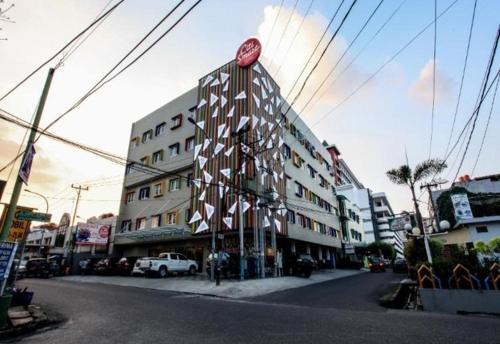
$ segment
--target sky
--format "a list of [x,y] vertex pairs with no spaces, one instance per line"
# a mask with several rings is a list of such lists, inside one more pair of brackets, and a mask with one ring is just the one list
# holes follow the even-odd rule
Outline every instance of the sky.
[[[434,24],[430,27],[396,57],[391,58],[434,18],[434,0],[384,0],[355,43],[350,44],[379,2],[374,0],[359,0],[323,57],[294,106],[318,138],[337,145],[344,159],[362,183],[374,191],[386,193],[395,212],[412,209],[408,188],[391,184],[384,172],[406,162],[406,153],[412,166],[429,157],[432,100]],[[276,79],[284,97],[290,92],[289,102],[297,95],[298,88],[290,89],[312,52],[340,1],[283,0],[265,1],[204,0],[173,30],[131,68],[90,97],[51,129],[53,133],[125,157],[132,123],[195,86],[199,78],[233,59],[240,44],[249,37],[258,37],[263,45],[261,61]],[[86,26],[108,5],[118,1],[36,0],[6,0],[0,7],[4,9],[13,4],[7,15],[16,23],[0,22],[0,52],[0,96],[6,92]],[[56,71],[40,126],[48,124],[74,103],[173,7],[176,1],[156,1],[125,0]],[[124,167],[43,137],[36,145],[37,152],[28,188],[49,197],[50,212],[57,223],[63,212],[72,212],[76,193],[71,184],[89,185],[89,191],[83,192],[77,216],[86,218],[108,212],[118,213]],[[430,157],[441,158],[445,156],[457,101],[474,1],[470,0],[438,0],[438,13],[453,5],[438,21],[436,27],[436,82],[433,141]],[[472,112],[499,24],[500,2],[495,0],[479,0],[462,94],[452,144]],[[39,99],[48,68],[57,64],[58,58],[0,103],[0,108],[29,121]],[[497,103],[494,107],[487,134],[473,177],[499,173],[500,122]],[[492,102],[492,91],[480,113],[467,155],[459,175],[471,174],[481,144]],[[0,120],[0,163],[2,167],[16,155],[25,132],[9,123]],[[339,24],[351,2],[346,0],[306,71],[310,70]],[[45,202],[36,195],[23,192],[19,204],[44,210]],[[178,18],[195,0],[186,0],[172,19],[167,20],[147,42],[151,42]],[[15,172],[0,172],[0,179],[11,178],[1,202],[9,202]],[[333,67],[333,72],[308,107],[303,106]],[[458,162],[441,175],[450,181],[455,176]],[[400,5],[400,9],[372,41],[373,35]],[[492,70],[499,70],[498,58]],[[455,152],[449,159],[450,166],[455,159]]]

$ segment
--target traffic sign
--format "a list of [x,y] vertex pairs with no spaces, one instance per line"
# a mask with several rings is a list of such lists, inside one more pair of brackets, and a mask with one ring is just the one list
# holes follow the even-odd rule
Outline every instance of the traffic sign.
[[17,214],[17,219],[22,220],[31,221],[46,222],[50,222],[51,218],[51,214],[35,212],[34,212],[22,210]]

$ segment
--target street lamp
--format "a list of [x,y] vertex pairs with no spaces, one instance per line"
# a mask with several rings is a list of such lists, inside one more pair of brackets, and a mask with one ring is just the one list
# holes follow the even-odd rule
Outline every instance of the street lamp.
[[[47,198],[41,194],[36,192],[31,191],[31,190],[26,189],[23,191],[37,195],[43,198],[46,204],[46,212],[44,213],[48,214],[49,210],[49,204]],[[38,254],[41,255],[41,250],[44,238],[45,230],[44,228],[42,231],[42,233],[41,240],[38,251]]]
[[450,224],[447,220],[444,220],[440,221],[440,228],[445,231],[449,230],[451,226]]

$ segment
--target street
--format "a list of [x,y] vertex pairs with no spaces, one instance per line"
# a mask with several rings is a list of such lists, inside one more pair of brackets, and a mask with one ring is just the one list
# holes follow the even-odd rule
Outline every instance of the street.
[[68,320],[55,329],[41,332],[21,338],[20,343],[88,343],[95,339],[100,343],[280,343],[330,343],[334,342],[365,343],[498,343],[500,336],[499,319],[489,317],[457,316],[393,310],[386,310],[377,305],[377,299],[391,281],[395,281],[401,276],[388,272],[377,274],[363,274],[245,300],[234,300],[137,288],[36,279],[23,280],[21,284],[35,291],[34,302],[59,312]]

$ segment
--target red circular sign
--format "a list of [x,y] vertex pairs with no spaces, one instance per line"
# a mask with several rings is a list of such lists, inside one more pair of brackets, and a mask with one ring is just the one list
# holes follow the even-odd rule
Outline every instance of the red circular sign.
[[249,66],[255,62],[259,58],[261,51],[261,44],[257,38],[250,38],[244,42],[239,48],[236,55],[236,61],[237,65],[243,68]]

